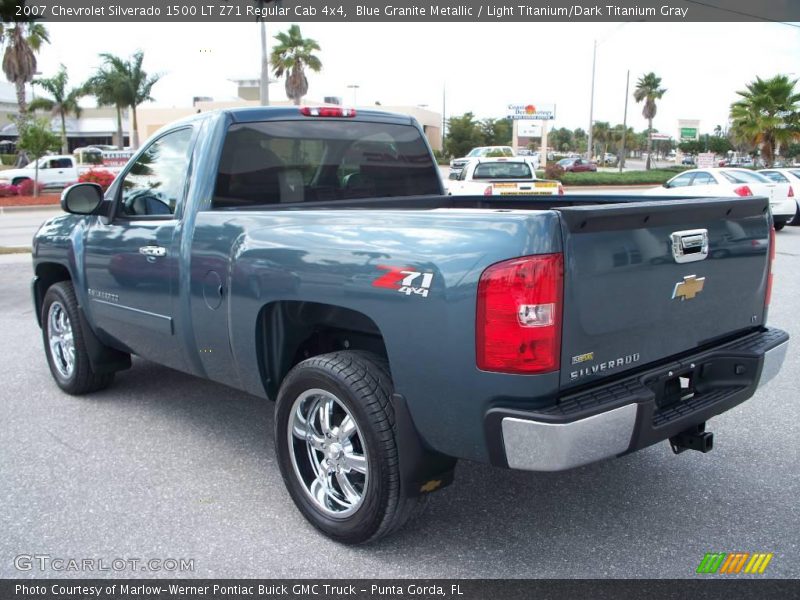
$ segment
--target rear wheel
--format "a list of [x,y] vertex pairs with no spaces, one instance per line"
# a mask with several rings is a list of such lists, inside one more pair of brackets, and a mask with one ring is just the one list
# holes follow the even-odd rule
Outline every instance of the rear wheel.
[[103,389],[113,381],[114,373],[97,374],[92,369],[83,335],[77,300],[71,282],[64,281],[55,284],[48,289],[44,299],[42,310],[42,328],[44,345],[50,371],[56,383],[61,389],[70,394],[79,395]]
[[306,519],[331,538],[344,543],[355,544],[376,540],[400,528],[424,504],[424,497],[406,497],[401,491],[397,439],[393,407],[391,403],[392,382],[384,362],[377,356],[363,352],[346,351],[322,355],[305,360],[292,369],[281,386],[276,407],[275,432],[275,447],[283,479],[294,502]]
[[786,223],[785,221],[780,221],[782,222],[775,222],[774,225],[775,230],[778,231],[782,230],[785,227]]
[[797,206],[796,212],[794,216],[787,224],[791,226],[800,226],[800,205]]

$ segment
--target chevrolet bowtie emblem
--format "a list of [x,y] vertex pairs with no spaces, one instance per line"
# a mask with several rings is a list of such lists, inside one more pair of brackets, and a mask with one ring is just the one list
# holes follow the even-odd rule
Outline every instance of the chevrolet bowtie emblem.
[[704,289],[705,277],[698,278],[696,275],[689,275],[684,277],[682,281],[675,284],[674,290],[672,295],[672,299],[679,298],[683,301],[692,299]]

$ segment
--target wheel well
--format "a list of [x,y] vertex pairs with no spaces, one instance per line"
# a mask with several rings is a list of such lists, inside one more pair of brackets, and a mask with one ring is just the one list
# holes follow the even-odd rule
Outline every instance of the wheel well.
[[21,182],[26,181],[31,179],[28,177],[17,177],[12,180],[12,185],[19,185]]
[[71,280],[71,276],[67,268],[62,265],[55,263],[42,263],[37,266],[35,271],[36,279],[34,290],[36,313],[37,321],[41,327],[41,311],[45,294],[52,285],[60,281],[67,281]]
[[256,331],[259,366],[267,395],[271,398],[276,398],[281,382],[291,368],[303,360],[312,356],[345,349],[370,351],[386,359],[387,354],[383,336],[375,322],[363,313],[343,307],[320,303],[296,301],[282,301],[266,305],[260,312]]

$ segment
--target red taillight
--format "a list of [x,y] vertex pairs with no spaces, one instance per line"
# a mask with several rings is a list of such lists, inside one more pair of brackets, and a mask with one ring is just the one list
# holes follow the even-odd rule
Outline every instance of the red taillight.
[[776,236],[774,228],[770,228],[769,235],[769,246],[770,244],[768,267],[768,272],[767,287],[765,297],[765,307],[768,307],[770,303],[773,283],[773,277],[772,268],[775,257],[775,248]]
[[305,116],[322,117],[355,117],[356,113],[355,109],[338,107],[300,107],[300,113]]
[[486,269],[481,276],[478,287],[476,331],[476,356],[478,368],[485,371],[524,374],[546,373],[559,369],[563,286],[563,254],[546,254],[515,259],[495,264]]
[[483,193],[484,196],[489,196],[493,195],[493,187],[494,186],[490,185],[486,187]]
[[734,191],[738,196],[743,197],[749,197],[754,195],[748,185],[743,185],[734,189]]
[[558,195],[564,195],[564,188],[562,184],[560,183],[558,183]]
[[790,197],[790,198],[795,196],[793,189],[793,186],[789,185],[788,197]]

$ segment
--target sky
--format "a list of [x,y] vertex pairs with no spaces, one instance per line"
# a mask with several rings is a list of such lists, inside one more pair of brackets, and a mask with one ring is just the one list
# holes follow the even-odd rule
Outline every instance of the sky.
[[[323,71],[309,74],[309,99],[320,100],[325,96],[342,96],[345,104],[424,105],[441,113],[445,89],[447,117],[471,111],[480,118],[505,116],[508,103],[556,103],[555,127],[588,128],[593,46],[597,39],[594,120],[621,124],[624,112],[626,72],[630,70],[631,95],[638,77],[653,70],[668,91],[658,105],[654,128],[675,135],[679,119],[700,119],[701,132],[711,132],[716,125],[726,125],[729,106],[749,81],[782,73],[800,78],[800,28],[773,23],[408,23],[313,23],[299,23],[303,34],[318,41]],[[41,50],[38,67],[43,76],[54,74],[61,62],[66,65],[73,84],[84,81],[100,63],[98,53],[105,52],[126,56],[141,48],[145,54],[145,70],[163,75],[153,91],[156,107],[191,106],[192,96],[210,96],[218,100],[236,98],[236,87],[229,79],[258,77],[260,70],[260,37],[257,23],[110,23],[104,24],[50,23],[51,44]],[[648,126],[632,96],[628,108],[628,124],[639,131]],[[270,46],[276,32],[288,29],[289,23],[267,23]],[[271,99],[286,99],[282,81],[270,86]],[[348,85],[359,85],[356,97]]]

